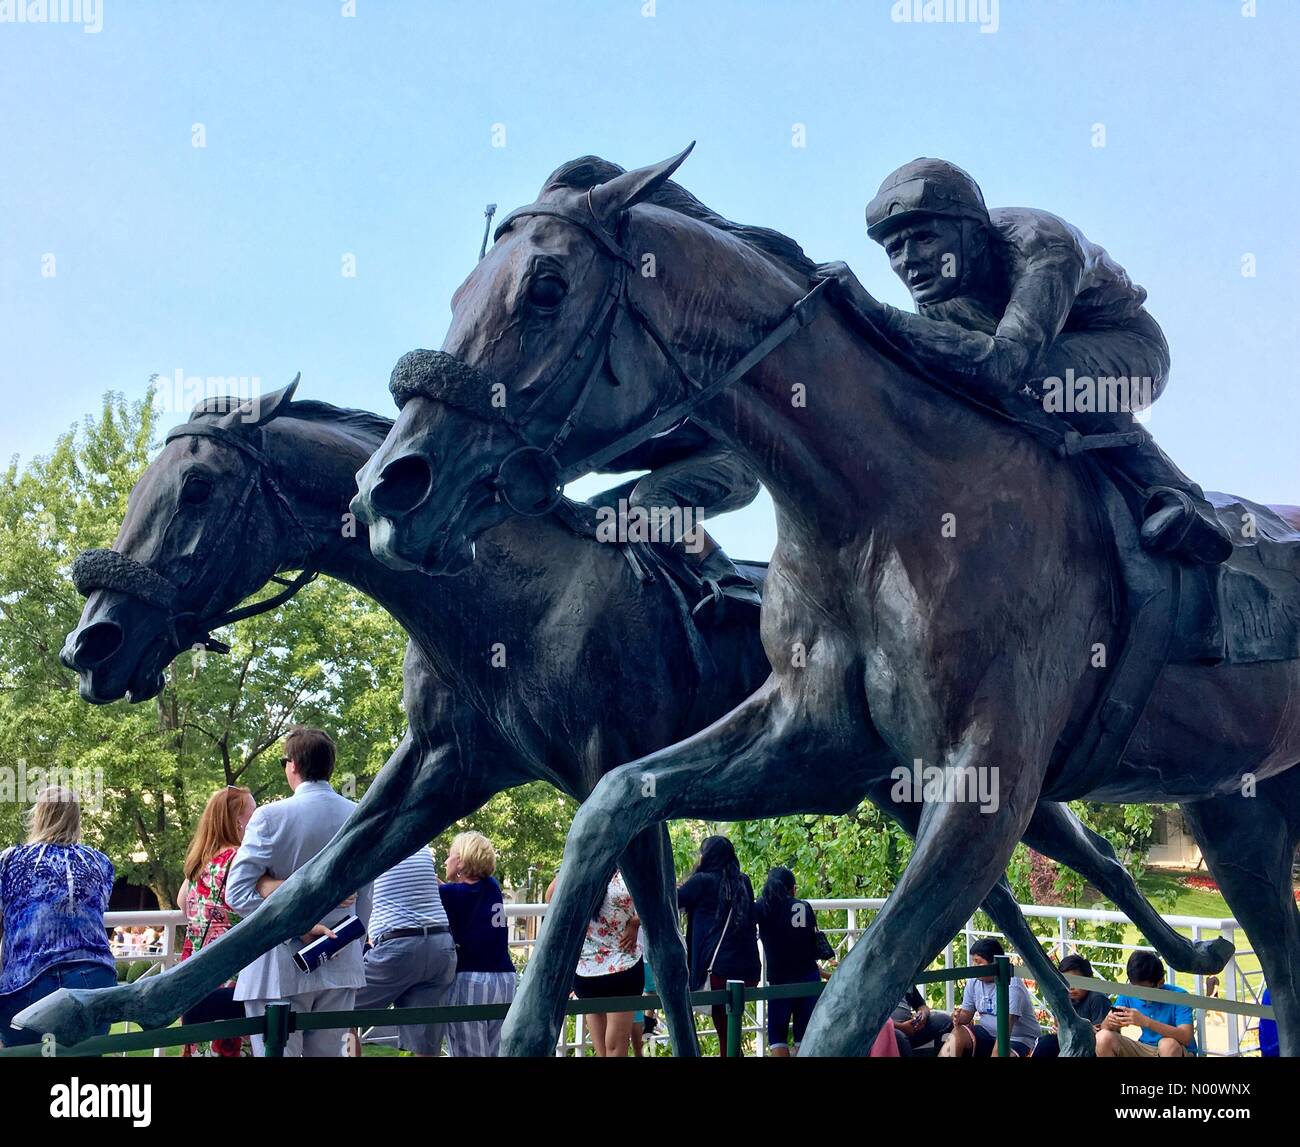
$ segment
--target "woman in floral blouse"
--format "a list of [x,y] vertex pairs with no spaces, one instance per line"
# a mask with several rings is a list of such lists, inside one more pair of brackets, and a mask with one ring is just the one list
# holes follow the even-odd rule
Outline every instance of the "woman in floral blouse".
[[[639,931],[640,921],[620,871],[615,870],[597,913],[588,926],[574,980],[574,991],[579,999],[604,999],[642,994],[644,989],[644,965]],[[635,1011],[588,1015],[594,1050],[597,1057],[627,1057]]]
[[[103,922],[114,880],[114,868],[106,855],[81,843],[80,805],[75,791],[61,786],[43,788],[29,816],[28,843],[0,851],[0,930],[3,936],[0,970],[0,1046],[38,1043],[41,1032],[10,1027],[10,1019],[30,1005],[61,988],[88,989],[109,987],[117,983],[114,961]],[[97,1027],[96,1034],[107,1034],[108,1026]]]
[[[225,888],[230,866],[244,835],[244,831],[257,805],[248,788],[229,786],[211,795],[185,859],[185,878],[178,895],[178,906],[186,913],[187,921],[180,959],[186,960],[208,943],[214,942],[233,925],[232,913],[225,899]],[[193,1022],[243,1014],[243,1009],[233,1004],[234,977],[203,1001],[186,1019]],[[188,1057],[245,1057],[251,1055],[251,1045],[247,1037],[234,1037],[184,1046],[182,1055]]]

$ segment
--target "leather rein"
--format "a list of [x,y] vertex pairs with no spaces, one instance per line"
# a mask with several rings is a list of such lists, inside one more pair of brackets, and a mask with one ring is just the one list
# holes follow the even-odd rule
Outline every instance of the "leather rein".
[[[230,646],[211,637],[211,630],[269,612],[290,600],[320,572],[308,566],[292,579],[275,575],[270,579],[284,588],[271,596],[248,605],[209,615],[177,609],[183,588],[134,558],[110,549],[92,549],[79,554],[72,564],[72,580],[83,597],[98,589],[115,590],[164,612],[168,635],[178,651],[199,646],[216,653],[228,653]],[[209,562],[222,551],[227,537],[241,519],[254,489],[263,488],[314,548],[315,540],[275,478],[273,462],[265,452],[246,437],[218,424],[191,422],[175,427],[165,436],[165,443],[184,437],[205,437],[235,449],[254,461],[257,480],[246,484],[235,504],[226,512],[224,524],[209,548]],[[234,576],[236,564],[227,562],[227,570],[208,598],[216,598]],[[183,628],[194,640],[182,640]]]

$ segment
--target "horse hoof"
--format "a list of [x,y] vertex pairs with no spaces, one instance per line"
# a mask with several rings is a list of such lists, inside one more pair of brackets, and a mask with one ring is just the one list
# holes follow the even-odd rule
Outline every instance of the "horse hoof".
[[1096,1034],[1091,1024],[1075,1015],[1070,1023],[1061,1025],[1058,1032],[1059,1046],[1059,1056],[1066,1058],[1095,1058],[1096,1046]]
[[1235,954],[1235,947],[1226,937],[1220,937],[1210,941],[1197,941],[1192,944],[1195,954],[1195,967],[1183,970],[1200,974],[1220,973]]
[[502,1029],[499,1048],[499,1056],[515,1058],[539,1058],[553,1054],[557,1040],[548,1038],[545,1034],[545,1022],[512,1022],[508,1016]]
[[14,1016],[11,1022],[16,1027],[20,1027],[38,1035],[44,1040],[52,1037],[60,1047],[69,1047],[97,1035],[104,1022],[96,1016],[100,999],[91,999],[113,989],[70,989],[62,988],[30,1005]]

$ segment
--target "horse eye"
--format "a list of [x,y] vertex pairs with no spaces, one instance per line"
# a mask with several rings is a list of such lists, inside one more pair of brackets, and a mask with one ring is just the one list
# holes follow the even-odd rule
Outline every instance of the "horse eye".
[[548,309],[556,307],[564,298],[567,292],[567,286],[563,280],[554,274],[547,274],[534,278],[529,284],[527,293],[530,303],[541,308]]
[[181,492],[181,500],[183,504],[192,505],[198,505],[207,500],[212,490],[212,484],[205,478],[190,478],[184,485]]

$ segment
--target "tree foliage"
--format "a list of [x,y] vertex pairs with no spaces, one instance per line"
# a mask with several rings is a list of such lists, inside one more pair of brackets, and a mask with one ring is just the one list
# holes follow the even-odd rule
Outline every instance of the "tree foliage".
[[[86,838],[111,856],[120,875],[151,888],[164,906],[172,903],[181,880],[181,863],[201,808],[215,789],[228,784],[247,785],[261,802],[288,794],[275,749],[286,728],[297,722],[321,725],[339,744],[339,787],[361,792],[402,734],[401,663],[406,637],[382,609],[340,583],[319,580],[286,605],[222,633],[232,647],[229,656],[186,652],[171,663],[163,692],[152,702],[93,707],[79,699],[76,678],[58,663],[58,650],[78,619],[82,603],[69,578],[70,561],[83,549],[110,545],[126,509],[127,495],[150,458],[159,430],[150,394],[136,404],[110,393],[100,413],[62,436],[51,453],[20,468],[15,460],[0,478],[0,761],[21,776],[58,770],[102,779],[103,808],[86,807]],[[24,800],[11,799],[0,805],[0,830],[7,841],[21,838]]]

